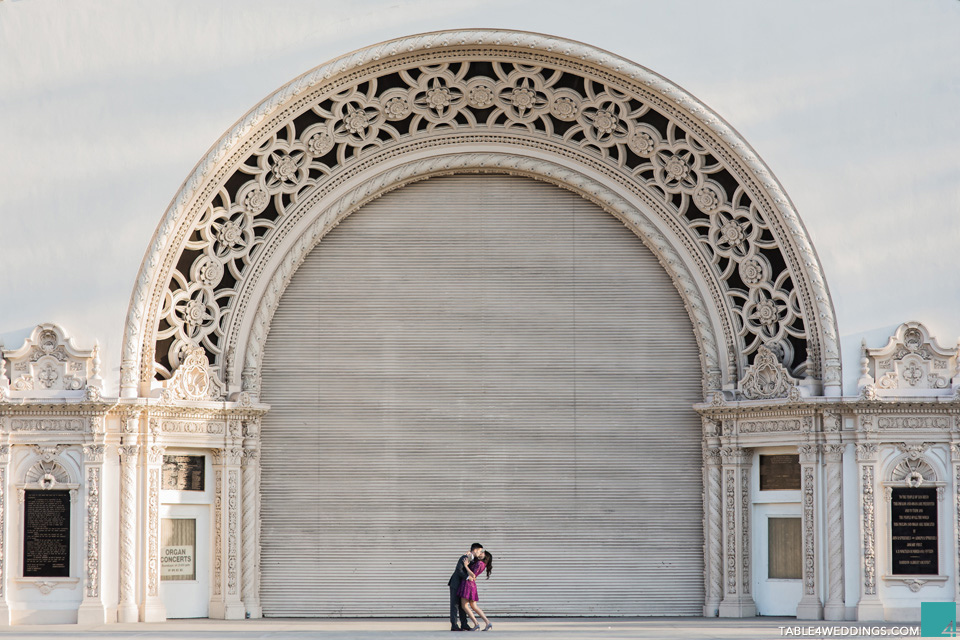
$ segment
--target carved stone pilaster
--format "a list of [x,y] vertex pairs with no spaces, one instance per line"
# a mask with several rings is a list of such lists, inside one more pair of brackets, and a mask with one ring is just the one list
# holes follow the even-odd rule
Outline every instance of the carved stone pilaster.
[[955,528],[953,537],[956,545],[956,551],[954,557],[955,593],[960,594],[960,443],[954,443],[950,445],[950,458],[953,469],[954,491],[954,515],[953,519]]
[[102,534],[102,476],[105,448],[104,444],[89,444],[83,446],[83,458],[85,505],[84,544],[83,599],[78,610],[78,624],[106,624],[106,609],[102,593],[101,548]]
[[720,451],[722,466],[722,487],[724,566],[723,598],[718,609],[719,617],[752,617],[756,615],[756,607],[751,594],[750,571],[749,484],[752,450],[738,447],[723,447]]
[[241,528],[242,508],[240,490],[241,463],[244,450],[236,445],[225,449],[215,450],[213,457],[215,480],[214,551],[214,575],[213,596],[210,603],[210,619],[244,619],[246,611],[240,596]]
[[819,454],[819,446],[814,444],[805,444],[798,447],[801,469],[802,531],[802,549],[803,553],[802,576],[802,596],[797,608],[797,619],[817,620],[822,618],[823,612],[819,592],[817,565],[817,524],[816,520],[817,504],[817,484],[816,480]]
[[824,447],[824,454],[826,478],[826,498],[827,568],[828,582],[827,601],[824,607],[824,618],[828,620],[845,620],[843,540],[842,461],[844,446],[839,444],[829,444]]
[[7,554],[6,521],[6,512],[8,501],[8,483],[10,452],[10,446],[3,443],[0,447],[0,627],[9,626],[11,620],[6,587],[8,566],[6,562]]
[[718,615],[720,603],[723,597],[723,532],[721,459],[719,449],[706,447],[703,454],[704,470],[704,543],[705,591],[704,616],[713,617]]
[[120,491],[120,504],[119,571],[119,595],[118,622],[138,622],[138,614],[136,595],[136,524],[137,502],[137,465],[140,447],[136,445],[128,445],[119,447],[121,466]]
[[242,569],[242,598],[247,616],[252,619],[262,618],[262,611],[259,600],[260,554],[260,523],[259,500],[260,473],[259,450],[251,446],[245,449],[242,468],[243,482],[242,503],[243,507],[242,528],[242,546],[243,550]]
[[857,620],[884,620],[884,608],[878,594],[877,579],[875,492],[877,485],[878,444],[871,442],[860,442],[856,447],[860,495],[860,536],[862,544],[861,553],[860,589],[861,595],[857,608]]
[[164,450],[162,446],[153,445],[145,449],[146,456],[146,495],[145,542],[146,560],[144,584],[145,593],[141,601],[141,622],[158,622],[166,620],[165,607],[160,597],[159,585],[160,579],[160,502],[161,468]]

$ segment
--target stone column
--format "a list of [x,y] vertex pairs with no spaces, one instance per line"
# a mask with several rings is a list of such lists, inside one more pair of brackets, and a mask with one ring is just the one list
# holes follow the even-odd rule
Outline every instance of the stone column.
[[827,571],[828,581],[827,600],[823,611],[825,620],[844,620],[846,615],[844,585],[843,521],[842,480],[843,470],[842,461],[844,449],[843,444],[829,444],[824,447],[824,454],[826,473],[826,493]]
[[101,559],[102,525],[102,478],[105,444],[94,443],[83,445],[83,469],[85,504],[84,545],[83,598],[78,610],[78,624],[105,624],[107,620],[102,590]]
[[[860,489],[860,537],[862,546],[861,553],[860,587],[861,593],[860,600],[857,606],[857,620],[884,620],[884,607],[879,597],[877,585],[877,575],[875,501],[876,476],[878,461],[878,445],[873,442],[860,442],[856,448]],[[860,416],[864,418],[873,416]]]
[[797,608],[797,619],[818,620],[822,618],[823,612],[819,592],[817,564],[817,533],[816,510],[818,505],[816,476],[819,459],[819,446],[815,444],[803,444],[798,447],[801,469],[802,531],[803,562],[802,567],[802,596]]
[[705,447],[703,456],[704,466],[704,537],[705,601],[703,615],[707,617],[716,617],[719,612],[719,606],[724,594],[723,589],[723,537],[721,460],[719,447]]
[[152,445],[146,450],[145,481],[146,495],[144,549],[146,562],[144,568],[144,595],[141,601],[140,619],[144,622],[160,622],[166,620],[165,606],[160,596],[160,501],[161,469],[164,450],[162,446]]
[[215,481],[214,538],[214,561],[213,596],[210,603],[209,614],[211,619],[245,619],[245,608],[240,596],[240,565],[241,507],[240,484],[242,448],[236,445],[225,449],[214,450],[213,455]]
[[[6,588],[8,563],[7,562],[8,554],[6,529],[7,525],[8,488],[10,453],[10,444],[0,444],[0,627],[5,627],[10,625],[11,620]],[[4,418],[0,418],[0,427],[5,427]]]
[[[950,446],[950,456],[953,469],[952,470],[954,505],[953,507],[954,513],[953,519],[954,523],[954,540],[956,547],[953,559],[955,580],[955,600],[960,603],[960,443],[952,443]],[[960,417],[956,417],[957,425],[960,428]]]
[[119,597],[118,622],[137,622],[139,616],[136,599],[136,564],[137,532],[136,528],[137,516],[137,467],[140,446],[134,444],[119,447],[121,462],[119,540]]
[[259,497],[260,475],[258,430],[259,419],[245,421],[245,432],[242,473],[243,481],[242,503],[243,507],[242,526],[242,597],[247,617],[254,619],[263,617],[259,599],[260,573],[260,506]]
[[124,359],[121,363],[120,378],[121,376],[120,393],[120,398],[137,398],[139,389],[136,360],[132,359]]
[[720,604],[718,613],[720,617],[756,617],[756,606],[751,594],[750,552],[750,469],[752,450],[728,445],[720,450],[722,468],[724,565],[725,574],[723,599]]

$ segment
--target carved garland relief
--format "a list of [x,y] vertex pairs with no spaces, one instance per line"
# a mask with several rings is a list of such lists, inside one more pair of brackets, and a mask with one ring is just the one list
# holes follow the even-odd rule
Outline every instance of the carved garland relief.
[[727,536],[727,593],[735,595],[737,591],[737,535],[736,504],[737,500],[736,493],[736,477],[734,469],[726,469],[726,487],[725,491]]
[[87,481],[87,521],[86,596],[92,598],[99,597],[100,585],[99,575],[100,561],[100,489],[101,467],[92,465],[88,468]]
[[215,471],[214,525],[214,569],[213,594],[217,596],[221,595],[222,567],[222,558],[223,554],[222,535],[222,472],[218,467]]
[[803,488],[804,564],[803,570],[804,580],[804,591],[806,595],[815,595],[815,538],[814,533],[815,529],[814,514],[814,468],[810,465],[804,465]]
[[873,484],[874,478],[873,465],[862,465],[862,472],[861,486],[862,496],[863,534],[864,580],[864,595],[876,595],[876,571],[874,524],[874,489]]
[[[587,168],[647,203],[702,274],[721,325],[722,348],[744,364],[766,346],[791,375],[840,379],[832,311],[815,256],[793,210],[763,166],[729,128],[683,92],[641,68],[585,46],[530,34],[477,31],[430,35],[386,44],[353,54],[350,67],[338,60],[283,89],[241,124],[198,169],[164,219],[131,304],[125,348],[123,384],[128,387],[137,379],[130,369],[152,352],[154,362],[143,367],[141,379],[170,378],[193,346],[202,346],[213,365],[222,369],[238,345],[235,325],[243,319],[250,292],[244,289],[295,222],[353,174],[375,175],[374,167],[404,153],[450,145],[486,143],[535,149]],[[699,294],[677,283],[685,299]],[[720,371],[712,371],[711,386],[720,382]],[[723,374],[731,380],[739,363]],[[516,43],[501,46],[502,36]]]

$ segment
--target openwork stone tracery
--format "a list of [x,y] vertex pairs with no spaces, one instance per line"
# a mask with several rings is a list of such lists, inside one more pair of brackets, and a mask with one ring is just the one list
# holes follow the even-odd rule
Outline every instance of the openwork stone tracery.
[[531,35],[496,32],[442,34],[382,45],[318,69],[281,91],[246,119],[239,136],[228,136],[180,196],[158,232],[151,271],[143,272],[132,307],[124,360],[124,388],[135,387],[134,367],[139,367],[141,381],[170,378],[191,349],[199,345],[230,386],[251,368],[244,343],[260,291],[254,291],[269,263],[301,232],[302,221],[318,216],[355,175],[372,176],[406,158],[441,155],[479,149],[555,159],[561,166],[594,176],[603,185],[638,202],[695,277],[696,287],[680,280],[670,266],[676,261],[658,252],[685,300],[708,300],[709,320],[694,317],[695,330],[711,334],[716,356],[704,359],[705,391],[735,384],[762,346],[793,376],[837,383],[839,371],[830,305],[806,237],[776,184],[730,130],[689,97],[646,70],[580,45]]

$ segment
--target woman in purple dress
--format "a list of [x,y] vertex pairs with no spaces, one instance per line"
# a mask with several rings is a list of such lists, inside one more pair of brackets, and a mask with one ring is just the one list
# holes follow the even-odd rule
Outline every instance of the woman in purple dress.
[[476,578],[485,571],[488,580],[492,571],[492,553],[483,549],[473,561],[468,564],[465,558],[464,563],[469,577],[461,583],[458,593],[461,599],[461,606],[468,614],[474,625],[472,629],[477,631],[481,630],[477,621],[475,614],[480,616],[486,624],[482,631],[492,630],[492,624],[477,603],[479,599],[476,582]]

